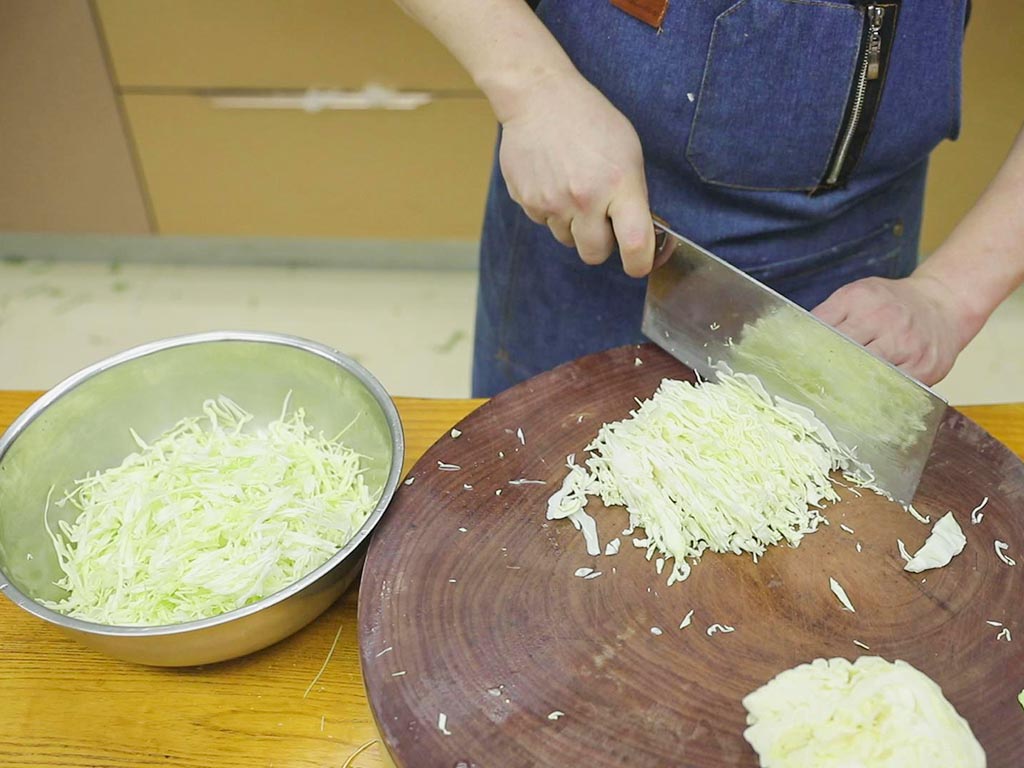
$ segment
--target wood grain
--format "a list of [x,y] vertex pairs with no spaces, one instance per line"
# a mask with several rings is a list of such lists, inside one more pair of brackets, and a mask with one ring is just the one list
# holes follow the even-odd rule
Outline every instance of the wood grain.
[[[34,767],[115,768],[158,766],[189,768],[250,768],[273,765],[294,768],[338,768],[363,743],[378,737],[367,705],[357,655],[356,590],[351,588],[339,602],[307,628],[275,646],[242,659],[204,668],[174,670],[145,668],[109,659],[81,646],[52,627],[0,598],[0,695],[6,722],[0,733],[0,764],[6,768]],[[482,401],[440,401],[396,398],[407,437],[407,467],[440,435]],[[40,393],[0,391],[0,431],[13,421]],[[383,750],[375,745],[354,760],[353,767],[392,765]],[[322,666],[340,626],[341,633],[333,656],[318,683],[304,699],[303,694]]]
[[[440,439],[413,469],[414,483],[401,489],[372,543],[362,581],[359,607],[361,658],[373,713],[398,766],[462,766],[756,766],[756,758],[741,737],[746,718],[740,699],[780,671],[816,657],[878,655],[906,660],[936,680],[984,745],[991,768],[1024,766],[1024,740],[1020,739],[1018,693],[1024,685],[1024,514],[1024,463],[954,408],[948,411],[916,498],[917,509],[934,518],[954,509],[969,539],[967,550],[945,569],[918,575],[904,573],[895,540],[916,551],[930,531],[898,506],[870,493],[849,493],[827,513],[832,523],[793,549],[774,548],[756,565],[747,557],[706,555],[687,582],[669,588],[626,536],[619,556],[588,558],[581,536],[568,522],[545,521],[546,500],[564,475],[565,455],[583,450],[601,423],[627,416],[635,396],[649,397],[662,377],[693,375],[658,349],[618,349],[573,362],[499,396],[460,422],[461,437]],[[604,542],[620,533],[627,516],[591,502]],[[1004,540],[1023,565],[1011,569],[996,558],[993,541]],[[829,589],[829,576],[843,584],[857,611],[845,612]],[[982,525],[969,525],[970,510],[989,496]],[[1003,622],[1017,642],[998,641],[989,620]],[[573,577],[581,565],[603,571],[594,581]],[[705,632],[714,622],[735,627],[735,633],[710,636]],[[438,729],[438,714],[445,713],[449,736]],[[678,629],[690,609],[695,610],[691,627]],[[519,478],[545,481],[546,485],[510,483]],[[994,409],[976,411],[983,419],[1001,414]]]

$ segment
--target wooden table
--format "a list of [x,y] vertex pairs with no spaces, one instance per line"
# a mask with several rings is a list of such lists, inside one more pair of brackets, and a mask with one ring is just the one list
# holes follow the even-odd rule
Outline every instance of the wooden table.
[[[0,600],[0,708],[6,720],[0,732],[0,764],[7,768],[65,766],[96,768],[167,766],[198,768],[253,768],[257,766],[299,768],[342,768],[361,745],[372,744],[352,760],[350,766],[392,765],[378,738],[364,690],[357,649],[356,590],[353,586],[340,601],[308,627],[275,646],[242,659],[202,668],[169,670],[140,667],[109,659],[79,645],[51,626]],[[483,402],[471,400],[432,400],[397,398],[407,439],[406,471],[444,431]],[[963,412],[1024,457],[1024,404],[960,408]],[[40,394],[27,392],[0,392],[0,431]],[[303,697],[326,658],[340,627],[338,645],[317,684]]]

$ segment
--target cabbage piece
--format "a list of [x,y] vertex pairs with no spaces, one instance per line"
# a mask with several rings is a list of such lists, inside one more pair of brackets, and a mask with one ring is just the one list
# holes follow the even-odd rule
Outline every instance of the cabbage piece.
[[944,697],[938,685],[903,660],[891,663],[877,656],[862,656],[853,663],[841,658],[819,659],[783,672],[742,700],[748,714],[744,737],[759,756],[761,768],[850,768],[861,765],[882,768],[985,768],[987,758],[967,723]]
[[960,526],[951,511],[935,523],[931,533],[924,544],[904,566],[904,570],[913,573],[919,573],[925,570],[943,567],[949,563],[953,557],[960,554],[966,545],[966,539]]
[[850,612],[856,612],[845,590],[840,583],[830,576],[829,581],[830,589],[844,607],[844,609]]
[[85,478],[58,505],[71,504],[80,511],[74,522],[60,521],[57,532],[50,531],[63,577],[56,583],[68,596],[46,606],[78,618],[110,625],[161,625],[211,617],[249,604],[290,585],[323,564],[352,538],[375,507],[381,491],[371,492],[362,476],[361,456],[339,442],[313,433],[301,408],[287,416],[287,399],[280,418],[259,429],[247,428],[254,417],[225,396],[203,403],[203,417],[184,419],[150,444],[133,433],[140,450],[128,456],[120,465]]
[[[721,370],[715,382],[696,385],[666,378],[652,398],[640,403],[628,419],[603,425],[594,441],[586,449],[591,453],[582,467],[570,456],[564,484],[549,499],[547,517],[553,519],[578,516],[591,496],[599,496],[606,506],[625,505],[630,517],[630,527],[643,526],[647,535],[638,545],[646,548],[649,560],[655,552],[672,561],[668,584],[688,578],[691,560],[697,561],[705,551],[745,553],[760,557],[771,544],[795,545],[824,521],[818,509],[840,499],[829,477],[831,470],[855,467],[852,452],[837,444],[825,425],[805,408],[772,399],[755,377]],[[587,550],[595,555],[592,535]]]

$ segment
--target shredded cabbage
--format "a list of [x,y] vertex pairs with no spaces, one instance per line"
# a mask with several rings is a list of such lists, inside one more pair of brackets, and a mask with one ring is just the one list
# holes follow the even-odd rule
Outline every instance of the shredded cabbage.
[[854,454],[837,443],[824,424],[807,409],[771,397],[754,376],[719,371],[717,383],[692,384],[666,378],[652,398],[640,403],[628,419],[603,425],[594,441],[586,448],[591,454],[583,467],[568,457],[569,472],[548,503],[547,519],[568,518],[587,533],[588,553],[600,554],[596,532],[587,530],[592,519],[583,510],[591,496],[599,496],[606,506],[623,505],[629,512],[630,529],[643,526],[647,537],[633,542],[646,549],[648,560],[656,553],[673,560],[667,583],[686,579],[694,562],[707,550],[761,556],[769,545],[784,543],[795,546],[824,521],[819,512],[823,504],[840,499],[828,475],[834,469],[856,470]]
[[856,612],[845,590],[840,583],[830,576],[829,581],[830,589],[846,610],[850,612]]
[[987,759],[968,724],[944,697],[938,685],[904,661],[889,662],[877,656],[864,656],[851,663],[843,658],[819,659],[783,672],[742,700],[749,714],[744,737],[758,754],[762,768],[850,768],[857,765],[881,768],[984,768]]
[[351,539],[375,507],[381,491],[371,492],[362,476],[361,456],[335,439],[313,434],[301,408],[287,416],[288,399],[279,418],[260,429],[246,429],[254,417],[224,396],[203,403],[203,417],[184,419],[150,444],[131,431],[139,449],[118,466],[79,480],[74,490],[55,505],[71,504],[80,511],[74,522],[61,521],[55,534],[46,521],[63,576],[56,584],[67,591],[66,598],[46,604],[54,610],[86,620],[111,625],[161,625],[206,618],[250,604],[290,585],[324,563]]

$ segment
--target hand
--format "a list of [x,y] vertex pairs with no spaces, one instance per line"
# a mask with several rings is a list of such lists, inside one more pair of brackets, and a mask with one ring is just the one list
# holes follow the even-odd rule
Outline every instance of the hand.
[[576,248],[583,262],[594,265],[606,262],[617,243],[626,274],[639,278],[651,272],[654,250],[654,233],[648,201],[641,146],[638,137],[630,122],[597,90],[574,70],[551,74],[534,86],[507,114],[499,114],[504,128],[499,154],[500,166],[511,196],[534,222],[546,225],[561,244]]
[[895,280],[873,277],[856,281],[840,288],[812,311],[817,317],[864,346],[877,356],[887,360],[928,386],[940,381],[950,370],[958,355],[977,330],[967,318],[967,312],[959,307],[956,296],[944,283],[934,277],[913,275],[907,278]]

